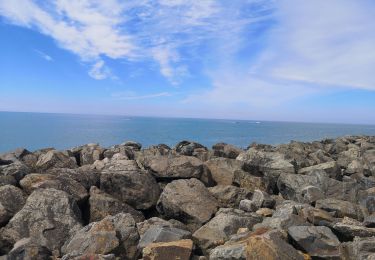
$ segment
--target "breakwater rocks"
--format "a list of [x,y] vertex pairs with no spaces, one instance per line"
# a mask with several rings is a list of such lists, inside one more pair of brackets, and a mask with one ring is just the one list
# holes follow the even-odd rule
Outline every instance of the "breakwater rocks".
[[103,148],[96,144],[90,144],[63,151],[44,149],[33,152],[22,149],[0,155],[0,259],[164,259],[201,259],[375,259],[375,137],[363,136],[351,136],[308,143],[296,142],[276,146],[253,144],[243,150],[228,144],[220,143],[209,149],[195,142],[184,141],[171,148],[163,144],[143,149],[137,142],[128,142],[108,148]]

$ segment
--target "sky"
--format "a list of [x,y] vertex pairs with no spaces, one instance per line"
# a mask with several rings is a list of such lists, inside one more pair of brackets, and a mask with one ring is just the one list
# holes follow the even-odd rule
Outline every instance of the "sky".
[[375,124],[375,1],[371,0],[192,0],[75,0],[0,0],[0,111],[14,111],[174,117],[223,118],[260,120],[316,122],[333,122]]

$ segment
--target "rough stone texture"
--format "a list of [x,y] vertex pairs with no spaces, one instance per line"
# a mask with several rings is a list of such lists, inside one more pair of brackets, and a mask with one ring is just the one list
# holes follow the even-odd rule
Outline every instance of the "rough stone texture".
[[189,260],[192,252],[193,247],[193,243],[190,239],[181,240],[170,242],[152,243],[143,249],[143,259],[146,260]]
[[0,226],[2,226],[7,223],[9,219],[15,215],[24,205],[26,201],[26,197],[24,193],[18,188],[14,186],[10,185],[6,185],[4,186],[0,186]]
[[192,156],[197,149],[202,149],[206,150],[208,149],[204,146],[198,143],[190,141],[180,141],[175,147],[176,152],[183,155]]
[[168,242],[175,241],[183,239],[187,239],[191,238],[191,233],[188,231],[168,226],[154,226],[147,229],[148,230],[144,233],[143,233],[140,239],[138,246],[139,249],[142,249],[152,243],[161,242]]
[[71,151],[76,159],[78,165],[84,165],[93,164],[96,160],[100,160],[104,158],[103,153],[104,153],[104,149],[97,144],[88,144],[86,145],[80,146],[72,149]]
[[346,201],[334,199],[325,199],[321,200],[316,201],[316,208],[319,208],[333,213],[335,217],[342,218],[346,216],[352,218],[362,221],[364,217],[363,211],[365,211],[365,209],[358,205]]
[[337,222],[333,225],[333,230],[339,235],[342,240],[347,240],[345,241],[351,240],[355,237],[375,237],[375,228],[370,228],[366,227],[360,222],[356,220],[346,217],[344,217],[341,221]]
[[373,213],[373,214],[366,217],[365,218],[363,222],[363,225],[369,228],[375,228],[375,213]]
[[221,207],[228,207],[237,208],[239,205],[241,200],[247,199],[251,198],[252,194],[250,191],[245,189],[230,185],[218,185],[213,187],[208,188],[209,192],[216,198],[219,203],[220,208]]
[[343,246],[343,259],[348,260],[354,259],[363,260],[373,260],[373,257],[375,253],[375,237],[365,238],[355,237],[357,238],[354,238],[353,242],[344,243]]
[[73,237],[66,242],[63,248],[63,252],[66,254],[102,254],[115,253],[127,259],[133,259],[136,255],[136,247],[139,237],[135,225],[134,219],[128,214],[121,213],[114,216],[109,216],[98,222],[94,222],[76,232]]
[[208,190],[203,184],[203,183],[196,179],[190,179],[188,180],[175,180],[167,185],[160,196],[157,206],[158,211],[167,218],[175,218],[191,226],[193,229],[207,222],[217,210],[218,204],[217,200],[210,194]]
[[90,165],[86,165],[75,169],[63,168],[53,168],[47,171],[46,173],[57,176],[66,178],[70,178],[81,184],[83,186],[88,190],[89,190],[91,186],[98,186],[99,184],[100,177],[100,173]]
[[258,208],[264,207],[265,208],[270,208],[272,209],[275,205],[275,200],[267,193],[260,190],[255,190],[253,196],[252,195],[252,200]]
[[79,183],[72,179],[68,177],[62,176],[56,176],[48,174],[29,174],[20,181],[20,185],[24,191],[25,191],[29,194],[33,192],[34,190],[42,188],[51,188],[64,191],[71,195],[80,203],[85,200],[88,196],[87,189]]
[[315,225],[328,225],[334,221],[334,219],[331,214],[324,210],[311,207],[305,207],[307,208],[303,208],[300,213],[304,216],[304,218],[308,220],[311,223]]
[[331,162],[327,162],[311,166],[303,168],[298,171],[298,174],[306,174],[313,171],[318,170],[322,170],[326,173],[328,177],[332,178],[336,178],[340,176],[341,172],[341,171],[339,167],[335,161],[329,161]]
[[232,185],[234,178],[234,171],[237,170],[241,170],[243,163],[239,161],[233,159],[223,158],[214,158],[205,162],[205,164],[208,168],[215,183],[219,185]]
[[50,259],[51,259],[52,254],[50,250],[43,246],[38,245],[32,242],[30,238],[25,238],[18,241],[17,242],[14,246],[12,250],[8,253],[7,258],[7,259],[12,260],[21,260],[25,259],[29,260]]
[[3,176],[8,176],[12,177],[17,181],[21,180],[22,178],[31,172],[31,170],[29,167],[22,163],[18,162],[7,165],[1,166],[0,167],[0,175]]
[[282,260],[286,259],[297,260],[302,260],[304,259],[303,255],[286,242],[278,231],[267,231],[267,228],[262,230],[258,230],[237,241],[229,241],[223,245],[217,247],[210,251],[209,260],[230,260],[234,259],[249,260],[258,260],[262,259],[273,260]]
[[70,157],[66,154],[62,152],[54,150],[50,150],[44,154],[40,155],[38,160],[35,165],[35,168],[38,172],[42,172],[47,170],[51,168],[76,168],[77,164],[74,158]]
[[214,145],[213,144],[212,148],[214,152],[214,156],[228,158],[232,159],[236,159],[239,154],[243,152],[243,150],[235,146],[229,144],[223,143],[218,143]]
[[248,172],[241,170],[235,170],[234,173],[233,183],[238,186],[242,188],[244,188],[253,192],[256,190],[260,190],[270,192],[272,191],[272,183],[268,177],[263,176],[259,176],[253,175]]
[[178,229],[187,230],[188,230],[186,226],[186,225],[179,221],[172,219],[168,220],[168,221],[157,217],[153,217],[141,222],[140,222],[136,224],[137,226],[138,232],[142,239],[142,235],[149,229],[153,227],[173,227]]
[[229,239],[229,237],[237,232],[239,228],[246,228],[251,229],[257,223],[262,222],[262,217],[256,214],[251,213],[247,213],[243,211],[235,209],[220,209],[217,213],[215,217],[208,222],[195,232],[194,231],[193,237],[197,242],[201,249],[206,250],[215,246],[222,244]]
[[293,226],[288,228],[288,234],[295,243],[297,248],[299,248],[313,257],[326,258],[340,258],[340,242],[336,236],[332,232],[328,227],[322,226]]
[[99,221],[109,215],[115,215],[119,213],[130,213],[136,222],[140,222],[144,220],[144,216],[143,216],[142,212],[136,210],[132,207],[122,202],[94,186],[92,186],[90,190],[89,205],[89,221],[92,222]]
[[52,251],[56,250],[59,251],[61,247],[68,237],[81,228],[81,213],[74,199],[63,191],[52,189],[38,189],[29,196],[24,206],[9,222],[1,231],[1,235],[2,243],[10,245],[23,238],[29,237],[34,243],[45,247]]
[[100,180],[100,189],[137,209],[147,209],[155,205],[159,197],[160,192],[159,187],[154,178],[148,173],[139,169],[135,161],[129,160],[119,160],[109,165],[102,172]]
[[16,186],[17,184],[17,183],[16,179],[12,176],[1,176],[0,174],[0,186],[9,185],[11,185]]
[[194,157],[190,156],[185,156],[160,156],[150,157],[145,160],[144,165],[145,168],[150,170],[153,175],[157,178],[173,179],[184,178],[195,178],[199,179],[203,172],[203,165],[202,161]]
[[114,254],[103,255],[99,254],[67,254],[62,257],[61,260],[115,260],[116,258]]

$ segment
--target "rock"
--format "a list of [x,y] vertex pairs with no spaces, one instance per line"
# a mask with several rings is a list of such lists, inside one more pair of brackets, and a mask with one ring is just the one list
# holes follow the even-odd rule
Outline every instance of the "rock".
[[135,225],[134,219],[128,214],[121,213],[114,216],[109,216],[98,222],[94,222],[76,232],[73,237],[66,242],[62,249],[65,254],[103,254],[114,253],[127,259],[133,259],[136,255],[136,247],[139,237]]
[[138,245],[138,249],[142,249],[152,243],[161,242],[168,242],[175,241],[183,239],[187,239],[191,238],[191,233],[188,231],[168,226],[152,226],[142,235]]
[[83,186],[88,190],[89,190],[91,186],[99,186],[100,177],[100,173],[95,169],[88,165],[86,165],[75,169],[63,168],[52,168],[45,173],[60,177],[73,179],[74,180],[79,183]]
[[2,226],[7,223],[9,219],[15,215],[24,205],[26,201],[26,197],[22,190],[14,186],[10,185],[0,186],[0,226]]
[[1,160],[6,163],[4,165],[22,160],[22,158],[30,153],[27,149],[23,148],[18,148],[14,150],[9,152],[0,154],[0,160]]
[[322,200],[318,200],[316,203],[316,208],[322,209],[326,211],[331,212],[333,213],[335,217],[342,218],[346,216],[352,218],[362,221],[364,217],[363,210],[364,210],[361,206],[345,201],[334,199],[324,199]]
[[246,199],[245,200],[241,200],[239,205],[239,209],[244,211],[247,212],[254,212],[258,210],[260,208],[255,204],[256,203],[250,200]]
[[76,159],[78,165],[85,165],[92,164],[97,160],[102,160],[104,157],[103,152],[104,154],[104,149],[102,148],[97,144],[89,144],[81,146],[72,149],[71,151]]
[[198,149],[202,149],[206,150],[208,149],[204,146],[198,143],[189,141],[180,141],[175,147],[176,152],[182,155],[191,156],[193,155],[194,151]]
[[215,183],[219,185],[232,185],[234,178],[234,171],[237,170],[241,170],[243,163],[239,161],[233,159],[223,158],[215,158],[209,160],[205,162],[205,164],[208,168]]
[[99,221],[110,215],[115,215],[119,213],[130,213],[136,222],[140,222],[144,220],[144,216],[143,216],[142,212],[136,210],[127,204],[122,202],[94,186],[92,186],[90,190],[89,205],[89,221],[92,222]]
[[235,209],[231,209],[221,209],[217,212],[216,216],[207,223],[197,230],[193,235],[194,240],[196,240],[199,247],[205,251],[215,246],[222,244],[229,239],[230,235],[236,234],[239,228],[246,228],[251,229],[257,223],[262,222],[262,217],[256,214],[251,213],[247,213],[243,211]]
[[270,195],[263,191],[259,190],[255,190],[253,196],[252,195],[252,200],[258,208],[264,207],[266,208],[270,208],[272,209],[275,205],[275,201]]
[[315,225],[322,226],[330,225],[334,220],[334,219],[331,214],[324,210],[311,207],[306,207],[301,210],[301,214],[311,223]]
[[149,157],[150,158],[160,156],[176,155],[175,154],[175,152],[168,146],[164,144],[160,144],[156,146],[151,146],[148,148],[141,151],[137,152],[134,154],[134,158],[137,162],[137,164],[141,167],[145,164]]
[[343,243],[343,258],[346,259],[371,260],[373,260],[374,259],[372,258],[375,253],[375,237],[365,238],[355,237],[353,241],[354,242]]
[[64,153],[59,151],[53,150],[51,150],[46,153],[41,155],[35,165],[35,169],[39,172],[44,172],[51,168],[77,168],[77,164],[75,160]]
[[13,176],[1,176],[0,174],[0,186],[9,185],[17,186],[17,182]]
[[224,143],[218,143],[214,145],[213,144],[212,148],[214,152],[214,156],[228,158],[232,159],[236,159],[236,158],[239,154],[243,152],[243,150],[232,145]]
[[298,194],[300,198],[299,199],[300,202],[311,204],[315,203],[316,201],[320,199],[324,199],[324,195],[321,189],[315,186],[308,185],[300,189],[299,193]]
[[247,199],[251,198],[252,194],[251,192],[245,189],[234,186],[228,185],[219,185],[212,187],[208,188],[209,192],[216,198],[218,202],[220,207],[227,208],[227,207],[236,208],[239,206],[241,200]]
[[144,165],[145,168],[150,170],[153,175],[157,178],[164,179],[192,178],[200,178],[203,172],[203,165],[202,161],[194,157],[190,156],[156,156],[154,157],[150,157],[145,160]]
[[270,217],[274,214],[274,210],[267,208],[261,208],[257,210],[256,213],[257,214],[264,217]]
[[14,178],[17,181],[21,180],[22,178],[31,172],[31,169],[22,163],[18,162],[3,166],[0,166],[0,175],[5,176],[10,176]]
[[153,207],[156,203],[159,197],[160,192],[158,184],[152,176],[148,173],[139,169],[135,161],[131,160],[119,160],[113,164],[108,165],[102,172],[100,179],[100,189],[120,200],[132,206],[137,209],[147,209]]
[[356,220],[348,218],[349,217],[344,217],[340,222],[336,222],[333,226],[333,230],[339,235],[342,240],[348,241],[353,239],[355,237],[374,237],[375,235],[375,228],[370,228],[366,227],[360,222]]
[[7,258],[7,259],[14,260],[28,259],[30,260],[47,259],[51,259],[52,255],[51,251],[46,248],[46,247],[38,245],[32,242],[30,238],[25,238],[18,241],[17,242],[14,246],[12,250],[8,253]]
[[99,254],[67,254],[60,259],[63,260],[115,260],[116,258],[114,254],[103,255]]
[[263,176],[263,177],[253,175],[249,173],[242,170],[235,170],[234,172],[234,176],[233,181],[234,185],[238,185],[240,187],[248,190],[252,192],[256,190],[260,190],[265,191],[272,192],[272,184],[268,177]]
[[168,218],[175,218],[191,226],[193,229],[207,222],[217,210],[218,204],[217,200],[210,194],[208,190],[203,184],[203,183],[196,179],[191,179],[187,180],[175,180],[168,184],[164,189],[157,204],[157,210],[163,215]]
[[59,251],[64,242],[73,234],[82,227],[81,222],[81,213],[74,199],[65,192],[54,189],[38,189],[27,198],[26,203],[22,209],[16,213],[6,226],[0,231],[3,244],[11,245],[23,238],[30,237],[31,241],[38,245],[46,247],[51,251]]
[[261,230],[258,230],[237,241],[229,241],[223,245],[216,247],[210,251],[209,260],[230,260],[234,259],[249,260],[263,259],[272,260],[279,260],[283,259],[300,260],[304,259],[303,255],[301,254],[284,240],[280,232],[276,231],[268,231],[266,228]]
[[322,226],[293,226],[288,228],[288,234],[295,244],[297,248],[299,248],[308,254],[313,257],[320,258],[340,258],[340,242],[336,236],[332,232],[328,227]]
[[363,222],[364,226],[365,226],[369,228],[375,228],[375,213],[372,214],[366,217],[365,218]]
[[35,190],[41,188],[51,188],[64,191],[73,196],[73,198],[77,200],[78,203],[81,203],[88,198],[88,194],[84,186],[72,179],[68,177],[49,175],[51,174],[29,174],[20,181],[20,185],[24,191],[30,194]]
[[123,146],[130,147],[134,150],[136,151],[140,151],[142,147],[142,144],[139,143],[134,141],[127,141],[121,144]]
[[193,247],[193,243],[190,239],[181,240],[170,242],[152,243],[143,249],[143,260],[164,260],[168,259],[173,260],[189,260],[192,252]]
[[303,168],[298,171],[298,174],[306,174],[315,170],[322,170],[327,174],[327,178],[328,177],[335,179],[339,177],[341,173],[341,171],[336,162],[334,161],[331,161],[327,162],[312,166]]

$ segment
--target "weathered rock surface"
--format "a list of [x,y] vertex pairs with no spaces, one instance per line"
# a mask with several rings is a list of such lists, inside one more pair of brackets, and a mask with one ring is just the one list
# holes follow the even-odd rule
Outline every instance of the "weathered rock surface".
[[214,152],[214,156],[228,158],[232,159],[236,159],[239,154],[243,152],[243,150],[235,146],[229,144],[223,143],[220,143],[213,145],[212,148]]
[[336,236],[332,232],[328,227],[322,226],[293,226],[288,228],[288,234],[295,243],[297,248],[299,248],[313,257],[326,258],[340,258],[340,242]]
[[64,242],[74,233],[82,227],[81,220],[81,213],[74,199],[65,192],[54,189],[38,189],[29,196],[23,208],[17,212],[5,227],[0,231],[2,243],[9,246],[13,244],[21,239],[30,237],[31,241],[38,245],[46,247],[51,251],[59,251]]
[[54,150],[50,150],[44,154],[40,155],[35,165],[35,169],[39,172],[42,172],[47,170],[51,168],[74,168],[78,167],[76,162],[74,158],[69,156],[65,153],[58,151]]
[[142,235],[138,245],[138,248],[142,249],[152,243],[163,242],[168,242],[175,241],[183,239],[187,239],[191,238],[191,233],[188,231],[168,226],[154,226],[152,227],[151,227],[144,233]]
[[167,218],[175,218],[189,225],[194,229],[208,221],[215,213],[218,207],[218,202],[209,192],[202,182],[196,179],[190,179],[188,180],[175,180],[167,185],[160,196],[157,207],[158,211]]
[[7,223],[9,219],[15,215],[24,205],[26,201],[26,197],[23,191],[20,189],[14,186],[10,185],[3,185],[5,186],[0,186],[0,226],[2,226]]
[[100,179],[100,189],[137,209],[147,209],[155,205],[159,197],[160,192],[158,184],[152,176],[139,168],[135,161],[129,160],[118,160],[115,164],[111,164],[102,171]]
[[243,166],[243,163],[239,161],[233,159],[223,158],[214,158],[205,162],[205,164],[208,168],[211,174],[213,181],[218,185],[232,185],[232,184],[234,180],[234,172],[237,170],[241,170]]
[[143,260],[164,260],[168,259],[175,260],[189,260],[192,253],[193,245],[193,241],[186,239],[182,240],[170,242],[152,243],[143,249]]
[[252,197],[252,193],[248,190],[234,186],[230,185],[219,185],[212,187],[208,188],[209,192],[216,198],[218,202],[220,207],[226,207],[237,208],[239,205],[241,200],[248,199]]
[[144,220],[144,216],[143,216],[142,212],[136,210],[132,207],[122,202],[94,186],[92,186],[90,190],[89,205],[89,221],[92,222],[99,221],[110,215],[115,215],[119,213],[130,213],[136,222],[140,222]]
[[335,217],[342,218],[346,216],[347,217],[353,218],[362,221],[364,218],[364,213],[365,209],[358,205],[346,201],[334,199],[325,199],[321,200],[316,201],[316,208],[319,208],[333,213]]
[[93,164],[96,160],[100,160],[104,158],[103,154],[105,150],[97,144],[88,144],[86,145],[77,147],[72,149],[71,151],[76,159],[78,165],[82,165]]

